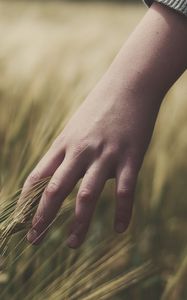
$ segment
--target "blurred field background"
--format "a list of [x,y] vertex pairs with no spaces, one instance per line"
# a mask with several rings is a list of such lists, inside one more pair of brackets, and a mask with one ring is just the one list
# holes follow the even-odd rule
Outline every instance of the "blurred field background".
[[[76,189],[66,202],[60,214],[41,247],[31,247],[25,240],[26,230],[11,236],[5,244],[0,238],[1,253],[0,264],[0,300],[18,299],[91,300],[103,299],[126,300],[187,300],[187,217],[186,185],[187,167],[186,159],[187,147],[187,75],[185,74],[168,94],[162,106],[151,144],[142,168],[136,192],[136,200],[133,219],[128,233],[119,236],[112,231],[114,205],[113,192],[113,181],[109,181],[103,193],[87,240],[80,250],[74,251],[66,248],[67,227],[74,204]],[[100,78],[109,65],[123,43],[146,11],[142,4],[130,4],[110,2],[71,2],[5,1],[0,3],[0,35],[1,39],[0,54],[0,179],[1,194],[0,209],[0,231],[11,224],[15,201],[24,180],[38,160],[40,159],[63,126]]]

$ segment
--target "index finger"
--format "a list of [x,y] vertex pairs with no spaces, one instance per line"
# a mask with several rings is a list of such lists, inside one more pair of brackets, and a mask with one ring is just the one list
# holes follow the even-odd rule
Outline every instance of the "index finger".
[[54,173],[58,167],[62,162],[65,156],[65,150],[57,148],[51,147],[36,166],[27,178],[23,186],[23,188],[17,204],[17,207],[15,211],[15,214],[20,213],[24,215],[22,217],[26,216],[28,212],[33,206],[38,199],[37,198],[41,195],[42,191],[45,187],[49,179]]

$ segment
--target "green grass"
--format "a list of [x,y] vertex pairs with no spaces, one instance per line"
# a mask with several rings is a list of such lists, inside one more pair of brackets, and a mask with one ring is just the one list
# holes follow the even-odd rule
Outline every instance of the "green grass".
[[[35,247],[28,245],[25,239],[26,229],[29,225],[30,216],[25,220],[21,215],[16,219],[14,210],[20,189],[26,177],[48,148],[55,137],[63,128],[67,121],[102,75],[123,43],[146,10],[143,6],[126,6],[121,4],[93,3],[47,3],[0,2],[0,35],[1,39],[0,56],[0,185],[1,189],[0,214],[1,249],[0,268],[0,288],[2,300],[16,299],[87,300],[95,299],[134,300],[182,300],[187,299],[186,281],[187,271],[186,256],[187,224],[186,179],[187,121],[186,117],[187,105],[186,96],[187,92],[186,75],[174,86],[167,96],[161,110],[152,141],[141,172],[136,192],[136,200],[133,219],[128,233],[119,236],[113,232],[112,225],[114,201],[111,196],[114,183],[109,180],[103,193],[85,244],[77,251],[68,249],[66,245],[67,231],[73,209],[76,190],[69,196],[41,247]],[[46,182],[42,182],[27,197],[28,205],[24,211],[24,217],[30,210],[30,203],[40,195]]]

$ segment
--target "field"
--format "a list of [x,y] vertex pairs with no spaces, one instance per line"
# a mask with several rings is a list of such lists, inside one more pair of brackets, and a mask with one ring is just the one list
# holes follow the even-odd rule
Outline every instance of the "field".
[[[0,289],[2,300],[16,299],[33,300],[96,300],[101,299],[122,300],[187,300],[186,282],[187,278],[187,217],[186,185],[187,171],[186,155],[187,151],[187,93],[186,74],[178,81],[168,94],[162,106],[151,143],[142,168],[137,187],[133,219],[127,234],[119,236],[112,231],[114,200],[111,196],[113,188],[113,180],[108,181],[97,209],[87,240],[78,251],[68,249],[65,243],[67,235],[67,227],[74,205],[74,199],[77,187],[67,199],[59,216],[53,225],[47,237],[40,247],[31,246],[25,241],[26,228],[17,228],[13,213],[23,182],[36,163],[40,159],[63,126],[103,74],[122,45],[147,9],[142,6],[105,3],[49,2],[6,2],[0,2],[0,35],[1,39],[0,58],[0,185],[1,192],[0,209]],[[35,193],[41,193],[42,184]],[[19,232],[13,234],[14,227]]]

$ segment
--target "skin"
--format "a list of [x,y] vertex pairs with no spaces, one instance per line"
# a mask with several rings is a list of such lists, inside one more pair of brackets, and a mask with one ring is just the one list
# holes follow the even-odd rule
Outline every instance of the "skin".
[[139,172],[152,135],[155,123],[163,97],[169,89],[185,70],[187,66],[187,18],[160,4],[154,3],[131,35],[118,54],[107,71],[93,90],[85,100],[47,152],[28,177],[23,188],[23,193],[28,191],[35,182],[45,177],[52,176],[50,181],[43,194],[32,222],[32,227],[27,235],[28,241],[33,244],[39,244],[44,237],[47,228],[54,219],[66,197],[70,194],[77,182],[82,178],[80,188],[76,197],[75,211],[67,243],[69,247],[76,248],[80,246],[85,239],[94,211],[97,202],[107,180],[111,178],[115,178],[116,186],[115,192],[116,206],[114,227],[117,232],[122,233],[127,229],[131,218],[136,184]]

